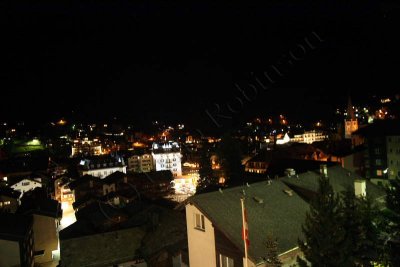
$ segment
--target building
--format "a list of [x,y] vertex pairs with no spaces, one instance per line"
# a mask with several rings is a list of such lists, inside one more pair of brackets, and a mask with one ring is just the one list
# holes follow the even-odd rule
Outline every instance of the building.
[[[215,192],[196,195],[188,199],[186,207],[187,229],[190,267],[201,267],[205,266],[212,267],[227,266],[244,267],[244,246],[242,236],[242,224],[241,201],[243,187],[235,187]],[[273,182],[268,185],[266,181],[253,184],[245,188],[246,196],[245,204],[248,218],[250,246],[248,257],[248,267],[265,266],[265,242],[267,237],[271,232],[279,240],[278,249],[279,257],[286,267],[296,262],[296,256],[301,255],[298,245],[298,238],[302,235],[301,228],[309,205],[297,194],[289,195],[284,192],[291,189],[282,182]]]
[[118,171],[126,174],[126,165],[123,158],[119,156],[97,156],[99,157],[94,157],[83,159],[80,161],[78,169],[80,176],[89,175],[96,176],[94,177],[104,178],[113,173]]
[[313,145],[302,143],[295,143],[288,146],[281,146],[273,150],[262,150],[255,156],[248,160],[245,164],[245,172],[249,173],[258,174],[264,174],[269,173],[270,164],[278,162],[282,160],[291,160],[289,159],[297,160],[320,161],[326,161],[328,157],[322,150]]
[[134,155],[128,158],[128,171],[141,173],[142,172],[150,172],[154,170],[153,158],[151,154],[144,153],[146,154],[138,155]]
[[13,190],[12,188],[4,187],[0,187],[0,213],[3,212],[15,213],[18,207],[19,203],[19,199],[21,195],[21,192]]
[[305,131],[304,133],[300,134],[295,134],[290,140],[291,142],[298,143],[302,143],[311,144],[315,142],[320,142],[326,140],[328,136],[321,131],[311,130],[313,131]]
[[365,143],[361,144],[365,147],[364,160],[364,165],[366,178],[368,178],[377,183],[386,183],[387,179],[393,179],[400,176],[400,123],[396,120],[379,120],[371,124],[364,127],[353,133],[353,136]]
[[60,225],[60,221],[62,217],[62,213],[61,204],[57,201],[46,198],[45,192],[39,190],[35,190],[34,192],[28,193],[22,198],[21,205],[18,209],[18,213],[32,216],[33,220],[34,255],[34,260],[36,264],[45,263],[53,261],[54,255],[58,249],[59,243],[57,227]]
[[149,205],[142,203],[131,204],[120,209],[101,202],[97,202],[77,211],[77,221],[60,232],[60,245],[61,259],[60,266],[78,266],[83,267],[88,266],[155,267],[187,267],[187,243],[185,221],[183,214],[159,206]]
[[11,188],[19,192],[21,192],[21,198],[24,194],[25,193],[33,190],[36,188],[41,188],[42,186],[41,178],[21,178],[11,184],[10,185]]
[[34,267],[34,250],[33,227],[33,222],[32,217],[23,215],[7,213],[0,213],[0,266],[21,266]]
[[347,139],[351,139],[352,137],[352,133],[358,130],[358,121],[356,117],[355,116],[354,109],[351,102],[351,98],[349,96],[348,101],[347,114],[344,124],[345,122],[345,138]]
[[82,139],[77,139],[73,141],[71,155],[71,157],[84,156],[95,156],[102,155],[102,147],[100,141],[97,139],[90,139],[86,137]]
[[245,163],[245,171],[249,173],[265,174],[267,172],[268,162],[266,162],[265,158],[261,157],[257,155]]
[[88,175],[81,177],[69,184],[69,188],[73,191],[75,197],[75,201],[73,204],[75,210],[79,209],[97,201],[107,202],[117,206],[131,203],[139,199],[145,198],[150,199],[159,199],[168,196],[172,193],[171,183],[173,179],[172,175],[170,171],[158,171],[160,172],[140,173],[135,173],[127,174],[120,172],[116,172],[102,179]]
[[66,177],[61,177],[54,180],[54,199],[60,203],[63,209],[68,208],[68,206],[72,206],[72,204],[75,200],[73,192],[70,189],[68,185],[70,180]]
[[386,193],[379,187],[366,180],[360,180],[358,176],[339,166],[334,166],[329,168],[325,165],[321,165],[319,170],[308,171],[300,174],[278,178],[273,180],[254,183],[244,187],[234,187],[214,192],[196,195],[188,199],[186,203],[186,213],[190,267],[215,266],[231,266],[240,267],[244,266],[244,246],[242,236],[242,226],[241,199],[244,193],[250,244],[248,255],[248,267],[266,266],[266,252],[265,243],[267,236],[272,234],[278,241],[278,255],[283,267],[296,266],[296,258],[303,255],[298,246],[298,238],[303,239],[302,225],[309,210],[309,204],[318,192],[318,182],[321,175],[327,177],[336,193],[343,192],[349,188],[353,190],[356,195],[369,196],[375,203],[382,204]]
[[154,143],[152,147],[152,155],[155,168],[156,171],[168,170],[171,171],[174,177],[178,177],[182,176],[182,170],[181,161],[182,155],[178,143],[174,142],[169,142],[161,144]]

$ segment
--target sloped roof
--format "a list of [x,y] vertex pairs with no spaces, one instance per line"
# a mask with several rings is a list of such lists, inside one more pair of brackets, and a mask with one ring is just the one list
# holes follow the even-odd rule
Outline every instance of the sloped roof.
[[[267,235],[270,234],[278,238],[278,252],[283,253],[297,247],[298,238],[302,236],[301,226],[305,219],[305,214],[309,209],[309,205],[299,196],[293,192],[291,197],[283,190],[289,190],[289,187],[279,180],[274,180],[269,186],[267,182],[261,182],[252,184],[248,187],[238,187],[230,188],[225,190],[197,195],[189,198],[188,202],[193,204],[200,210],[212,221],[213,225],[221,231],[235,246],[244,251],[244,247],[242,237],[242,225],[241,204],[240,199],[244,188],[246,195],[245,204],[248,216],[248,221],[250,245],[248,253],[250,258],[257,263],[263,262],[266,248],[265,243]],[[256,197],[262,199],[264,203],[259,203],[253,198]]]
[[107,176],[103,179],[102,180],[103,183],[110,184],[120,181],[123,181],[123,179],[126,175],[126,174],[119,171],[117,171]]
[[379,136],[383,136],[400,135],[400,121],[398,120],[378,120],[371,124],[364,127],[360,128],[351,135],[359,135],[368,137]]
[[[334,166],[332,167],[328,167],[327,171],[329,180],[335,192],[339,193],[350,189],[354,192],[354,181],[361,178],[348,170],[345,169],[340,166]],[[320,175],[319,169],[318,171],[309,171],[298,175],[298,179],[296,176],[290,177],[286,177],[282,178],[283,182],[289,185],[292,185],[312,191],[317,193],[319,184],[318,182]],[[382,198],[386,195],[384,190],[368,181],[366,181],[366,190],[367,195],[374,199]]]
[[32,228],[33,220],[31,216],[27,216],[18,214],[4,213],[0,213],[0,239],[11,240],[19,240],[24,239],[28,231]]
[[0,187],[0,196],[6,196],[12,198],[18,199],[20,197],[21,193],[22,192],[20,192],[8,187]]

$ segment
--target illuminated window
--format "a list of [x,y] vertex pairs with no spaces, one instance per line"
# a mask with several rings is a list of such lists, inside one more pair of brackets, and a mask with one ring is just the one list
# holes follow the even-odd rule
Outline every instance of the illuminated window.
[[220,255],[220,267],[234,267],[234,261],[233,259],[221,254]]
[[377,176],[382,176],[383,173],[382,170],[377,170]]
[[205,229],[205,224],[204,215],[199,213],[195,213],[195,229],[202,230],[204,231]]

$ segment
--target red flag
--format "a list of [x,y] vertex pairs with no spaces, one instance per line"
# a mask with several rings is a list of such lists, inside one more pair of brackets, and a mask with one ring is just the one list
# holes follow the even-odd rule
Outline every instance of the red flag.
[[244,224],[242,230],[242,236],[243,240],[247,243],[246,244],[248,248],[250,244],[249,237],[249,232],[248,227],[247,212],[246,210],[243,206],[244,210]]

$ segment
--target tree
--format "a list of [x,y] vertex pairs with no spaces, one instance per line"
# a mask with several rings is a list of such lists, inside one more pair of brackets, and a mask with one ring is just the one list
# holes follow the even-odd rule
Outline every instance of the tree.
[[[304,254],[305,259],[313,265],[311,266],[338,267],[348,266],[348,257],[346,250],[343,246],[345,238],[345,231],[342,226],[341,207],[339,196],[335,195],[331,186],[327,178],[321,177],[319,180],[319,186],[318,193],[311,203],[310,210],[306,215],[305,223],[302,227],[305,239],[304,241],[299,240],[299,246]],[[300,266],[307,266],[307,262],[299,258],[298,259]]]
[[199,178],[197,186],[197,191],[201,191],[212,185],[216,184],[216,179],[213,173],[212,167],[211,165],[210,154],[209,154],[207,149],[206,148],[202,151],[199,164]]
[[388,252],[389,256],[389,260],[393,266],[400,266],[400,255],[398,252],[400,249],[400,178],[395,178],[397,179],[390,180],[390,183],[386,190],[386,198],[387,210],[386,217],[390,223],[388,229],[390,241],[389,239],[389,248],[390,248]]
[[282,264],[278,257],[278,244],[277,239],[273,238],[273,236],[271,235],[267,235],[266,246],[266,255],[265,257],[266,267],[280,267]]
[[343,229],[345,229],[345,243],[343,246],[347,252],[350,266],[370,266],[371,262],[379,260],[380,251],[379,232],[376,226],[377,217],[378,213],[376,208],[372,206],[372,204],[370,200],[366,198],[359,198],[355,196],[354,191],[349,189],[343,193],[342,197],[343,209],[342,207],[343,225]]
[[244,172],[243,167],[241,162],[242,158],[242,153],[239,141],[233,138],[231,134],[227,133],[221,138],[221,142],[219,144],[217,153],[221,164],[222,169],[223,169],[226,176],[227,182],[229,184],[241,184],[244,182],[243,177]]

